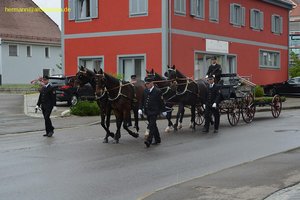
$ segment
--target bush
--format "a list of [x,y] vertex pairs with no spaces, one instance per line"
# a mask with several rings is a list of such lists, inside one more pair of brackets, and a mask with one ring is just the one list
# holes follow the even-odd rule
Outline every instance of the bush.
[[300,76],[300,60],[298,56],[293,52],[292,52],[290,56],[291,56],[292,64],[292,65],[289,69],[289,73],[291,78],[295,77]]
[[81,116],[96,116],[100,114],[100,110],[96,102],[94,101],[79,101],[76,105],[71,107],[71,114]]
[[256,85],[254,91],[255,98],[256,97],[260,97],[264,96],[264,90],[262,86]]

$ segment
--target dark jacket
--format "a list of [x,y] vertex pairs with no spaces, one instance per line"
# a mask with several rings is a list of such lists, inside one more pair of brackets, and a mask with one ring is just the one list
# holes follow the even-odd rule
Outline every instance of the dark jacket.
[[145,114],[148,115],[158,115],[162,112],[165,111],[165,107],[163,99],[161,92],[158,88],[154,87],[152,91],[150,93],[148,89],[145,89],[143,95],[140,107],[140,109],[143,109]]
[[208,88],[208,92],[207,92],[205,104],[210,107],[215,103],[218,105],[219,104],[221,99],[220,100],[221,96],[220,89],[221,89],[219,85],[215,84],[214,84],[212,88]]
[[42,87],[37,104],[39,106],[43,108],[54,108],[52,107],[56,105],[56,99],[55,92],[52,86],[50,84],[46,87]]
[[215,65],[210,65],[206,75],[215,75],[215,82],[217,83],[219,82],[221,77],[222,71],[221,65],[217,64]]

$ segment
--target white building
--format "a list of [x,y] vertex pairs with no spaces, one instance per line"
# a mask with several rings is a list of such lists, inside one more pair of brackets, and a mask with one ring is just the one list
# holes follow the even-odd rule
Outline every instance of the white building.
[[61,42],[60,38],[61,34],[57,25],[43,12],[37,12],[38,6],[30,0],[1,0],[0,19],[0,84],[28,84],[32,80],[44,75],[59,74],[63,73],[63,69],[61,69]]

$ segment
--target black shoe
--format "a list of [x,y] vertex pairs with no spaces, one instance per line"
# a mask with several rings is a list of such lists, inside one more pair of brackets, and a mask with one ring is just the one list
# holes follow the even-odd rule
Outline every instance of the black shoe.
[[46,137],[48,136],[48,133],[47,133],[42,136]]
[[209,131],[209,130],[204,128],[202,131],[204,133],[208,133]]
[[144,143],[148,149],[150,146],[150,142],[146,141]]
[[218,133],[218,129],[216,129],[215,128],[214,133]]
[[52,131],[50,131],[47,136],[49,137],[53,137],[51,136],[55,133]]
[[214,125],[214,121],[212,119],[210,123],[212,124],[210,125]]

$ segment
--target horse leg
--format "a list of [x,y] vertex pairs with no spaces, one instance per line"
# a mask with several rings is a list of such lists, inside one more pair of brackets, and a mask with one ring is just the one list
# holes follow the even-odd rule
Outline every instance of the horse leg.
[[183,104],[182,106],[182,110],[180,114],[179,122],[178,129],[181,129],[182,128],[182,124],[185,111]]
[[171,131],[172,127],[173,129],[173,124],[171,120],[172,114],[171,112],[167,112],[167,116],[166,117],[168,121],[168,126],[166,127],[165,132],[167,132]]
[[108,130],[109,134],[110,137],[114,138],[114,133],[109,131],[110,124],[111,114],[112,109],[110,105],[107,105],[106,116],[106,126]]
[[122,118],[117,118],[116,120],[117,130],[114,136],[114,141],[115,139],[114,143],[118,144],[119,142],[120,137],[121,137],[120,133],[120,129],[122,124]]
[[176,121],[174,125],[174,130],[177,131],[178,129],[178,124],[179,118],[180,118],[182,114],[180,113],[184,112],[182,110],[184,109],[183,104],[180,103],[178,109],[178,111],[176,117]]
[[196,111],[195,113],[196,108],[195,105],[192,105],[191,108],[191,123],[190,128],[192,128],[195,132],[195,123],[196,125],[195,120],[195,115]]
[[138,104],[135,104],[133,108],[134,115],[135,125],[136,131],[139,132],[139,127],[138,120],[139,122],[138,109]]
[[136,138],[139,137],[139,134],[134,132],[129,129],[127,125],[130,117],[130,109],[129,112],[124,112],[123,116],[124,120],[123,127],[130,135]]

